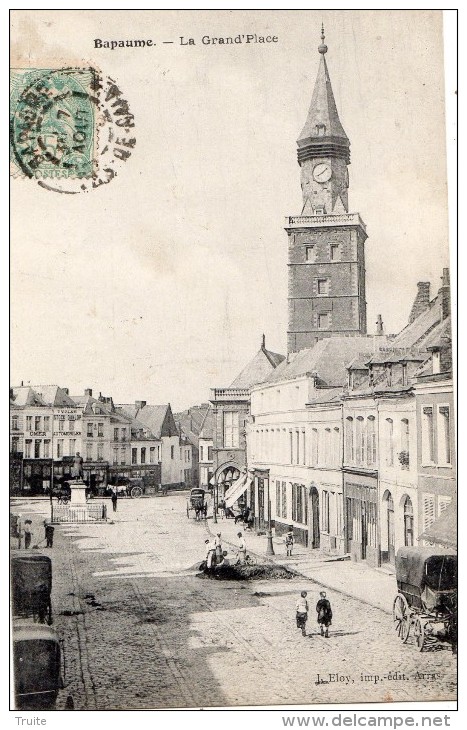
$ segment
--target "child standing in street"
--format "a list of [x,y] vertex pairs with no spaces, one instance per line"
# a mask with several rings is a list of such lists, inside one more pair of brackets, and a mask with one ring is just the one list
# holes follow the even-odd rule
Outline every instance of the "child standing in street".
[[324,636],[325,638],[329,638],[329,627],[332,622],[332,611],[330,601],[326,598],[326,594],[323,590],[320,594],[320,600],[317,602],[316,609],[318,615],[317,618],[318,623],[320,626],[320,630],[321,636]]
[[306,636],[306,624],[308,616],[308,609],[307,592],[302,590],[300,597],[297,602],[296,607],[296,620],[297,628],[300,628],[303,636]]
[[285,539],[286,551],[287,557],[291,557],[294,543],[294,540],[293,529],[289,529],[289,530],[286,535]]
[[31,528],[32,522],[30,519],[26,519],[24,523],[24,545],[25,549],[31,548],[30,547],[31,543],[32,535],[33,534]]

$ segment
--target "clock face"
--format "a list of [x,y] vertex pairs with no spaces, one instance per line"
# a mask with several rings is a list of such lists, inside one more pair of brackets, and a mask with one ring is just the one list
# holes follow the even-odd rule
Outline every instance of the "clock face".
[[332,175],[332,171],[330,166],[324,163],[319,163],[314,167],[313,172],[313,176],[315,181],[321,183],[328,182]]

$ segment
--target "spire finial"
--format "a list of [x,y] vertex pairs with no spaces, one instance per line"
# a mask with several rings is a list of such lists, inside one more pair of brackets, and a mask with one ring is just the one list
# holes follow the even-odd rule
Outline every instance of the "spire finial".
[[325,38],[324,31],[324,25],[322,22],[321,33],[321,44],[318,48],[319,53],[324,55],[327,52],[328,48],[324,43]]

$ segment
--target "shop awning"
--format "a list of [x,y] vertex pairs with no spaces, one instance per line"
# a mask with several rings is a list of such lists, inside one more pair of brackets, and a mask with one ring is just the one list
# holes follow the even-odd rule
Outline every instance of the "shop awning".
[[248,473],[241,475],[231,486],[227,492],[225,496],[225,501],[226,507],[232,507],[235,502],[239,499],[249,486],[251,480],[249,477]]
[[432,543],[457,550],[457,504],[451,503],[443,512],[438,519],[433,522],[420,536],[420,539],[426,540]]

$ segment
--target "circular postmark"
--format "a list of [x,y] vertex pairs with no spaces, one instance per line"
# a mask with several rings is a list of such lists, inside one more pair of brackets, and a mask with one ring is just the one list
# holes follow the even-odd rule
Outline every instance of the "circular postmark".
[[119,169],[129,158],[136,143],[134,135],[134,119],[128,103],[115,80],[103,76],[93,68],[64,68],[60,69],[43,69],[13,70],[11,75],[10,158],[11,174],[36,180],[41,187],[58,192],[72,194],[88,191],[110,182],[118,173]]

